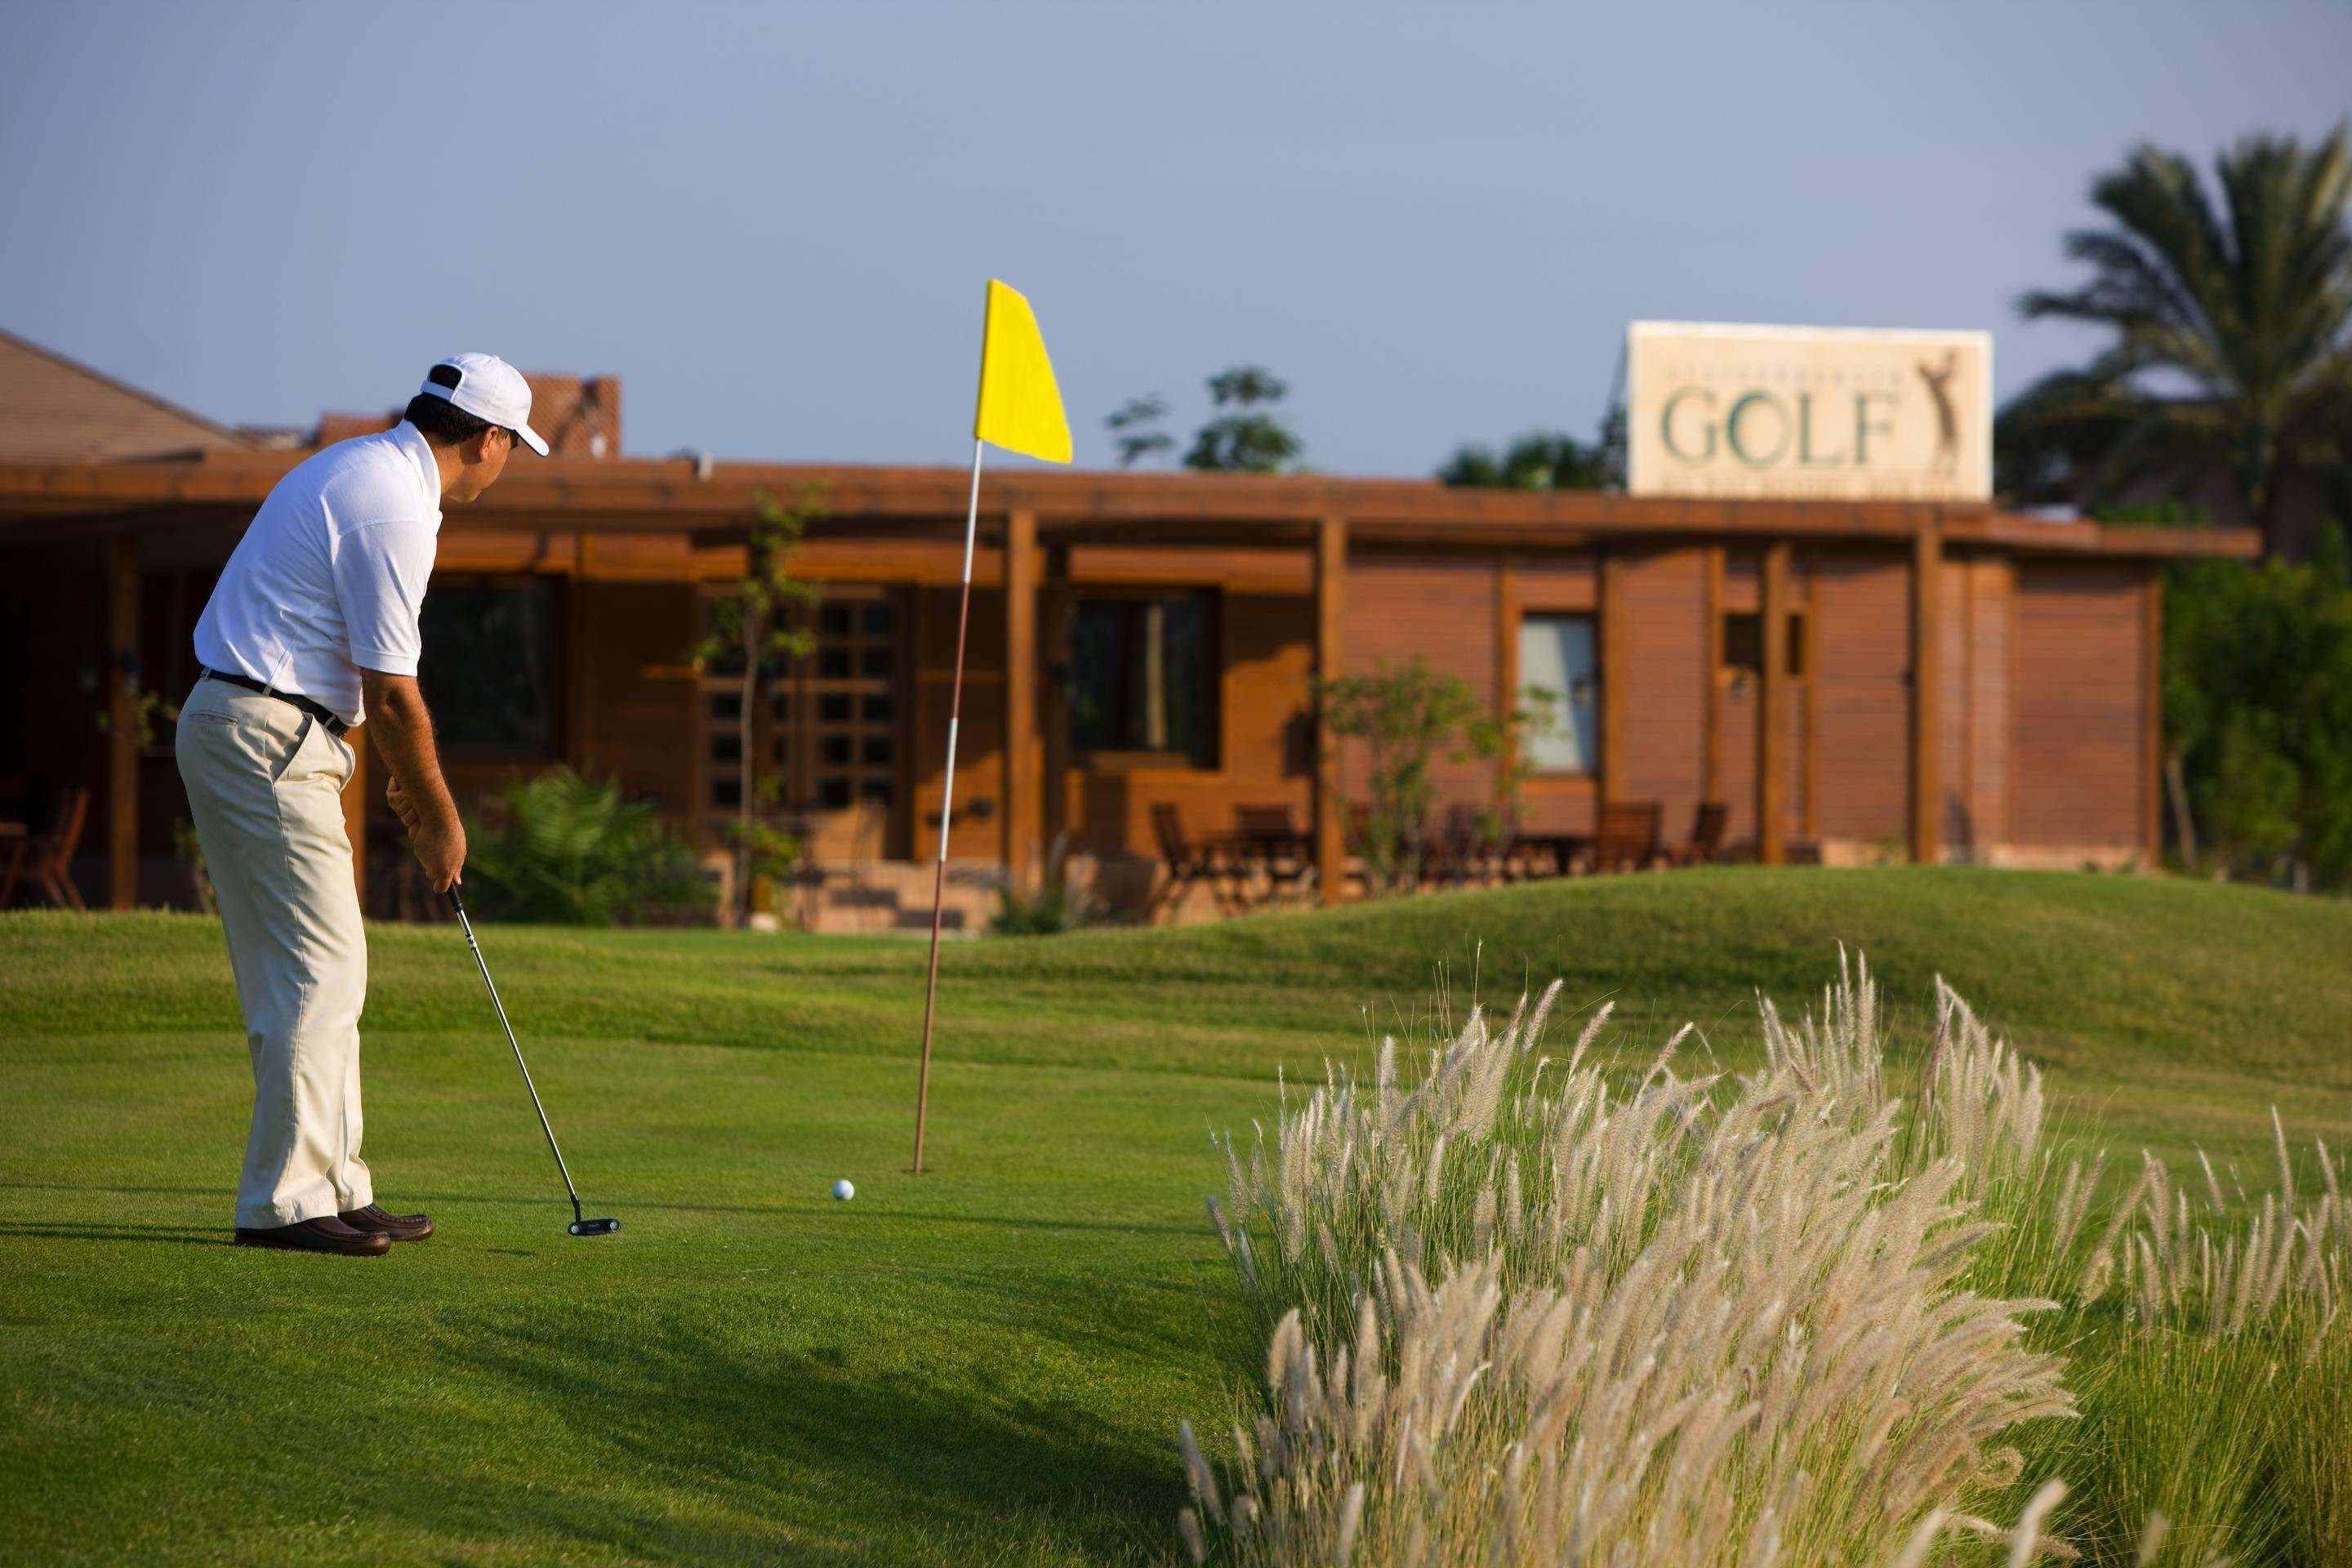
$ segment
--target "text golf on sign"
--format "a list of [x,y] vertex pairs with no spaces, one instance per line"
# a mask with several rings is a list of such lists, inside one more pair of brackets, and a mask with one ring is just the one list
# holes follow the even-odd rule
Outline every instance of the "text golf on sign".
[[1635,321],[1630,329],[1627,363],[1628,489],[1633,495],[1725,498],[1948,500],[1988,500],[1991,482],[1990,335],[1981,331],[1910,331]]

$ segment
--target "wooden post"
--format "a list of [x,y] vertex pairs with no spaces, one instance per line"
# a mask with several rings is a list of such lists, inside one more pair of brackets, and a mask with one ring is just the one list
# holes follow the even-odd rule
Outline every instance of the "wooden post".
[[1764,865],[1780,865],[1785,861],[1784,761],[1788,702],[1788,651],[1789,582],[1792,546],[1785,540],[1768,544],[1763,556],[1760,614],[1762,649],[1757,714],[1756,807],[1758,859]]
[[[1315,614],[1315,674],[1318,680],[1337,679],[1344,671],[1344,611],[1349,529],[1344,516],[1324,516],[1317,525],[1314,575]],[[1345,806],[1339,795],[1338,747],[1325,722],[1318,702],[1315,728],[1313,826],[1318,898],[1326,907],[1341,902],[1345,896]]]
[[1722,800],[1720,744],[1721,700],[1719,679],[1723,662],[1722,589],[1725,567],[1725,550],[1718,545],[1705,551],[1701,640],[1703,653],[1700,803],[1714,803]]
[[2160,566],[2147,566],[2143,592],[2142,701],[2144,796],[2142,808],[2144,842],[2149,868],[2163,864],[2159,784],[2162,758],[2163,704],[2162,654],[2163,574]]
[[[1064,675],[1068,667],[1073,614],[1070,547],[1065,543],[1045,546],[1044,580],[1040,615],[1042,637],[1040,716],[1043,764],[1042,835],[1048,847],[1059,842],[1066,857],[1072,826],[1068,795],[1070,720]],[[1047,868],[1049,874],[1061,875],[1059,864]]]
[[1935,865],[1940,858],[1942,813],[1938,748],[1940,731],[1940,644],[1942,564],[1940,517],[1931,513],[1915,530],[1912,579],[1912,737],[1910,850],[1914,864]]
[[1003,852],[1006,874],[1017,888],[1032,887],[1035,879],[1042,795],[1037,774],[1037,591],[1040,571],[1035,512],[1016,510],[1007,518],[1003,559],[1005,611]]
[[1599,799],[1604,805],[1621,798],[1623,793],[1624,763],[1622,740],[1627,661],[1625,656],[1627,624],[1622,609],[1624,563],[1618,554],[1606,553],[1599,561],[1600,712],[1600,740]]
[[135,906],[139,850],[139,769],[141,747],[137,732],[140,682],[141,584],[137,538],[130,533],[115,533],[108,541],[109,618],[110,907],[124,910]]
[[[1498,716],[1507,718],[1519,710],[1520,683],[1518,669],[1519,595],[1517,565],[1514,558],[1506,554],[1498,560],[1496,571],[1495,622],[1496,638],[1495,707]],[[1493,783],[1493,804],[1507,832],[1511,815],[1519,803],[1511,783],[1514,772],[1524,760],[1516,751],[1496,760]]]

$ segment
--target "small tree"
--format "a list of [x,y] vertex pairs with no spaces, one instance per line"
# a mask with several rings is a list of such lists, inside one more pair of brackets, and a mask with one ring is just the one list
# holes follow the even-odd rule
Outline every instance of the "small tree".
[[1316,695],[1332,736],[1365,742],[1370,768],[1361,846],[1368,883],[1380,894],[1406,890],[1418,883],[1426,856],[1426,821],[1436,794],[1431,773],[1440,756],[1459,751],[1465,727],[1483,716],[1478,700],[1464,680],[1434,670],[1418,656],[1402,667],[1383,667],[1374,675],[1342,677],[1317,683]]
[[2293,565],[2275,558],[2257,567],[2205,562],[2179,564],[2168,574],[2164,618],[2164,729],[2177,847],[2193,869],[2202,858],[2228,873],[2294,886],[2352,892],[2352,561],[2341,529],[2323,528],[2310,565]]
[[[1206,383],[1216,413],[1198,430],[1181,462],[1195,471],[1279,473],[1303,452],[1303,441],[1274,409],[1288,394],[1287,384],[1263,366],[1240,364],[1211,376]],[[1156,394],[1130,399],[1104,421],[1115,438],[1122,468],[1173,450],[1177,443],[1160,427],[1169,412],[1169,404]]]
[[738,817],[731,828],[735,877],[733,916],[740,924],[753,911],[756,881],[785,874],[799,854],[798,841],[758,820],[758,808],[772,804],[778,791],[773,782],[755,785],[753,731],[755,710],[767,684],[792,659],[813,652],[814,637],[796,611],[814,605],[820,594],[815,584],[792,577],[789,564],[810,523],[825,515],[821,491],[812,486],[789,506],[762,491],[747,545],[746,572],[734,596],[712,603],[710,633],[691,653],[698,673],[715,668],[739,676]]
[[1202,471],[1277,473],[1304,449],[1302,441],[1272,409],[1287,395],[1288,384],[1260,365],[1234,366],[1208,379],[1213,405],[1223,411],[1202,427],[1184,460],[1186,467]]
[[1517,817],[1526,782],[1534,771],[1528,745],[1556,731],[1560,694],[1540,686],[1523,687],[1518,702],[1505,711],[1479,715],[1465,726],[1464,740],[1466,754],[1493,763],[1498,771],[1495,803],[1477,813],[1476,826],[1482,847],[1490,853],[1504,849]]
[[1166,401],[1155,394],[1133,398],[1104,421],[1115,436],[1120,467],[1129,467],[1145,458],[1174,449],[1174,438],[1156,427],[1168,412]]
[[1432,773],[1438,760],[1492,762],[1498,771],[1496,796],[1477,813],[1475,827],[1481,847],[1491,852],[1504,847],[1528,773],[1528,742],[1551,732],[1556,695],[1539,687],[1525,688],[1520,701],[1503,712],[1491,711],[1465,680],[1433,669],[1418,656],[1402,667],[1384,666],[1373,675],[1339,678],[1318,683],[1315,692],[1332,736],[1365,742],[1370,766],[1361,849],[1369,884],[1376,893],[1400,893],[1419,884],[1427,856],[1427,822],[1437,795]]
[[1451,487],[1497,488],[1534,490],[1597,490],[1622,489],[1624,481],[1625,415],[1622,402],[1611,407],[1595,439],[1589,443],[1563,431],[1536,431],[1521,436],[1501,450],[1477,443],[1462,445],[1436,473],[1439,481]]
[[1480,444],[1460,447],[1436,475],[1441,482],[1452,487],[1500,488],[1534,490],[1600,489],[1605,482],[1602,450],[1596,445],[1588,445],[1563,432],[1535,432],[1517,438],[1501,452]]

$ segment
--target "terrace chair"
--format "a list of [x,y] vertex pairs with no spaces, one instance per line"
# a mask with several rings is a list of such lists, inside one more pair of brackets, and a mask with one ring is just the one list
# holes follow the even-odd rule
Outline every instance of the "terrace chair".
[[1456,803],[1449,805],[1443,831],[1431,843],[1425,864],[1426,879],[1455,887],[1484,880],[1488,868],[1489,857],[1478,824],[1476,809],[1465,804]]
[[1206,884],[1222,910],[1229,904],[1224,884],[1229,869],[1223,854],[1223,846],[1214,841],[1194,842],[1185,832],[1178,807],[1172,803],[1160,802],[1150,805],[1151,823],[1168,876],[1147,904],[1146,921],[1155,919],[1164,910],[1173,910],[1180,905],[1185,890],[1195,884]]
[[1692,834],[1687,843],[1669,852],[1671,863],[1679,866],[1713,864],[1721,859],[1728,816],[1728,805],[1719,802],[1702,802],[1696,808]]
[[[86,906],[70,876],[70,866],[84,828],[89,799],[88,789],[77,787],[62,791],[51,832],[31,836],[22,849],[21,871],[56,907],[81,910]],[[0,889],[0,905],[13,893],[17,872],[12,868],[7,888]]]
[[1596,871],[1646,868],[1662,862],[1664,858],[1661,842],[1662,804],[1653,800],[1605,803],[1601,807],[1597,829],[1590,853],[1590,867]]
[[1316,872],[1312,839],[1297,827],[1288,805],[1236,805],[1234,841],[1250,860],[1252,868],[1265,873],[1272,897],[1276,899],[1310,885]]

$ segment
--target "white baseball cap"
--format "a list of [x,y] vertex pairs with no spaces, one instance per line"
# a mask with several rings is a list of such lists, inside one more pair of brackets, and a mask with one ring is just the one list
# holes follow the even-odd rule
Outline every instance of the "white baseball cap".
[[446,398],[457,407],[497,426],[509,429],[533,452],[543,457],[549,454],[548,443],[528,426],[532,394],[525,378],[509,364],[494,355],[469,353],[452,355],[433,365],[419,393]]

